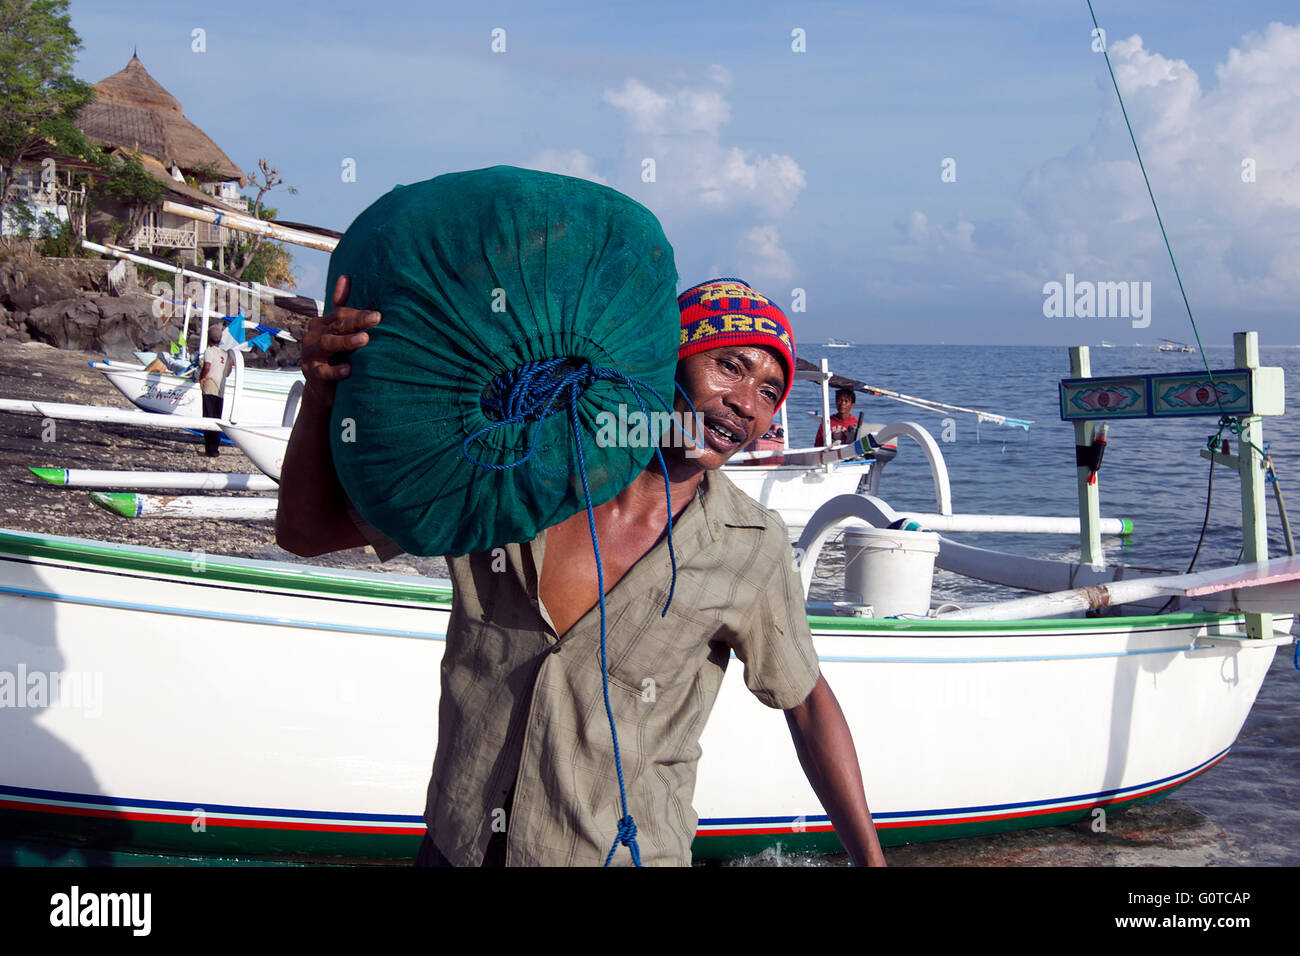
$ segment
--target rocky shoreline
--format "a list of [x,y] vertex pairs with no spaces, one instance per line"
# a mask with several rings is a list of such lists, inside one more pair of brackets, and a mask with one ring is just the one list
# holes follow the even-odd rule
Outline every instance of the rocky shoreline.
[[[183,308],[174,308],[169,300],[188,295],[201,298],[199,291],[178,293],[174,275],[157,270],[139,269],[134,263],[89,259],[46,259],[22,247],[0,251],[0,341],[41,342],[63,349],[96,352],[100,358],[132,360],[134,351],[163,351],[180,336],[184,325]],[[271,327],[284,329],[300,341],[307,319],[301,315],[253,298],[246,314]],[[257,368],[299,365],[301,352],[298,343],[275,339],[266,354],[254,349],[247,354],[246,363]],[[188,345],[192,351],[198,346],[199,321],[192,316]],[[227,297],[216,290],[212,308],[219,313]],[[236,299],[229,304],[232,314],[240,301]],[[149,295],[156,291],[163,299]]]

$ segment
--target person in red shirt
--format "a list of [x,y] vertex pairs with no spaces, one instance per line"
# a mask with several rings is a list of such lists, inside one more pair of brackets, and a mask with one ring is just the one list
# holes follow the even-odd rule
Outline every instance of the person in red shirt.
[[[836,403],[837,413],[830,418],[831,444],[846,444],[853,440],[855,431],[859,422],[858,418],[851,413],[855,403],[855,394],[851,388],[841,388],[836,391]],[[819,426],[814,445],[819,447],[825,445],[823,428]]]

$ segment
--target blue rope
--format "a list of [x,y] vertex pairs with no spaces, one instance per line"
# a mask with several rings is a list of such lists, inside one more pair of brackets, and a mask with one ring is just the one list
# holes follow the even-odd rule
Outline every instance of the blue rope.
[[[529,462],[537,448],[541,421],[567,404],[597,568],[600,623],[600,647],[604,703],[612,739],[622,814],[614,841],[604,863],[608,868],[619,845],[628,846],[635,866],[641,866],[636,824],[628,809],[620,748],[609,695],[606,629],[606,609],[603,570],[584,455],[577,401],[588,387],[598,381],[618,382],[629,388],[648,422],[649,412],[639,390],[645,387],[665,408],[668,404],[654,387],[613,367],[600,367],[566,358],[553,358],[524,364],[495,378],[481,401],[486,414],[498,420],[468,436],[462,444],[463,458],[478,466],[496,470],[512,469]],[[526,453],[509,463],[494,463],[477,460],[470,452],[471,443],[499,427],[535,423]],[[671,495],[667,467],[658,444],[654,449],[663,473],[667,503],[667,536],[672,572],[669,594],[661,615],[666,615],[675,591],[677,567],[673,542]]]

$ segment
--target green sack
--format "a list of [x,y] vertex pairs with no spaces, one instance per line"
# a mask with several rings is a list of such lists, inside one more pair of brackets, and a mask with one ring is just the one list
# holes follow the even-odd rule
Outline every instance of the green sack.
[[[465,441],[506,416],[483,406],[522,365],[546,359],[565,358],[619,371],[659,391],[664,407],[643,387],[640,393],[650,412],[671,407],[680,328],[673,252],[653,214],[621,193],[589,181],[502,166],[452,174],[393,190],[356,217],[331,257],[327,290],[344,274],[352,279],[348,307],[382,312],[368,344],[351,356],[352,374],[338,385],[331,430],[333,460],[341,484],[363,518],[409,553],[460,555],[524,540],[586,508],[568,404],[539,421],[504,424],[474,438],[467,451],[480,462],[506,467],[534,453],[521,465],[496,469],[475,464],[462,452]],[[620,381],[595,381],[577,399],[579,426],[592,506],[609,501],[647,466],[654,447],[599,447],[597,414],[640,407],[632,389]]]

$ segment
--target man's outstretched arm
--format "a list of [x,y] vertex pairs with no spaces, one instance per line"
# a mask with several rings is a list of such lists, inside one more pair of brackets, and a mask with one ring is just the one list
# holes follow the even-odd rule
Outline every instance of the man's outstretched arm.
[[348,501],[333,468],[329,437],[331,410],[336,382],[350,374],[350,364],[330,364],[334,355],[355,350],[369,341],[365,330],[378,323],[380,314],[345,308],[350,286],[347,277],[340,277],[334,291],[332,313],[312,319],[303,340],[302,367],[306,385],[301,408],[291,436],[282,467],[276,523],[277,543],[289,552],[308,557],[368,544],[348,513]]
[[884,866],[885,861],[867,803],[859,764],[849,727],[838,702],[823,676],[819,676],[817,683],[804,702],[785,711],[795,749],[808,779],[855,865]]

